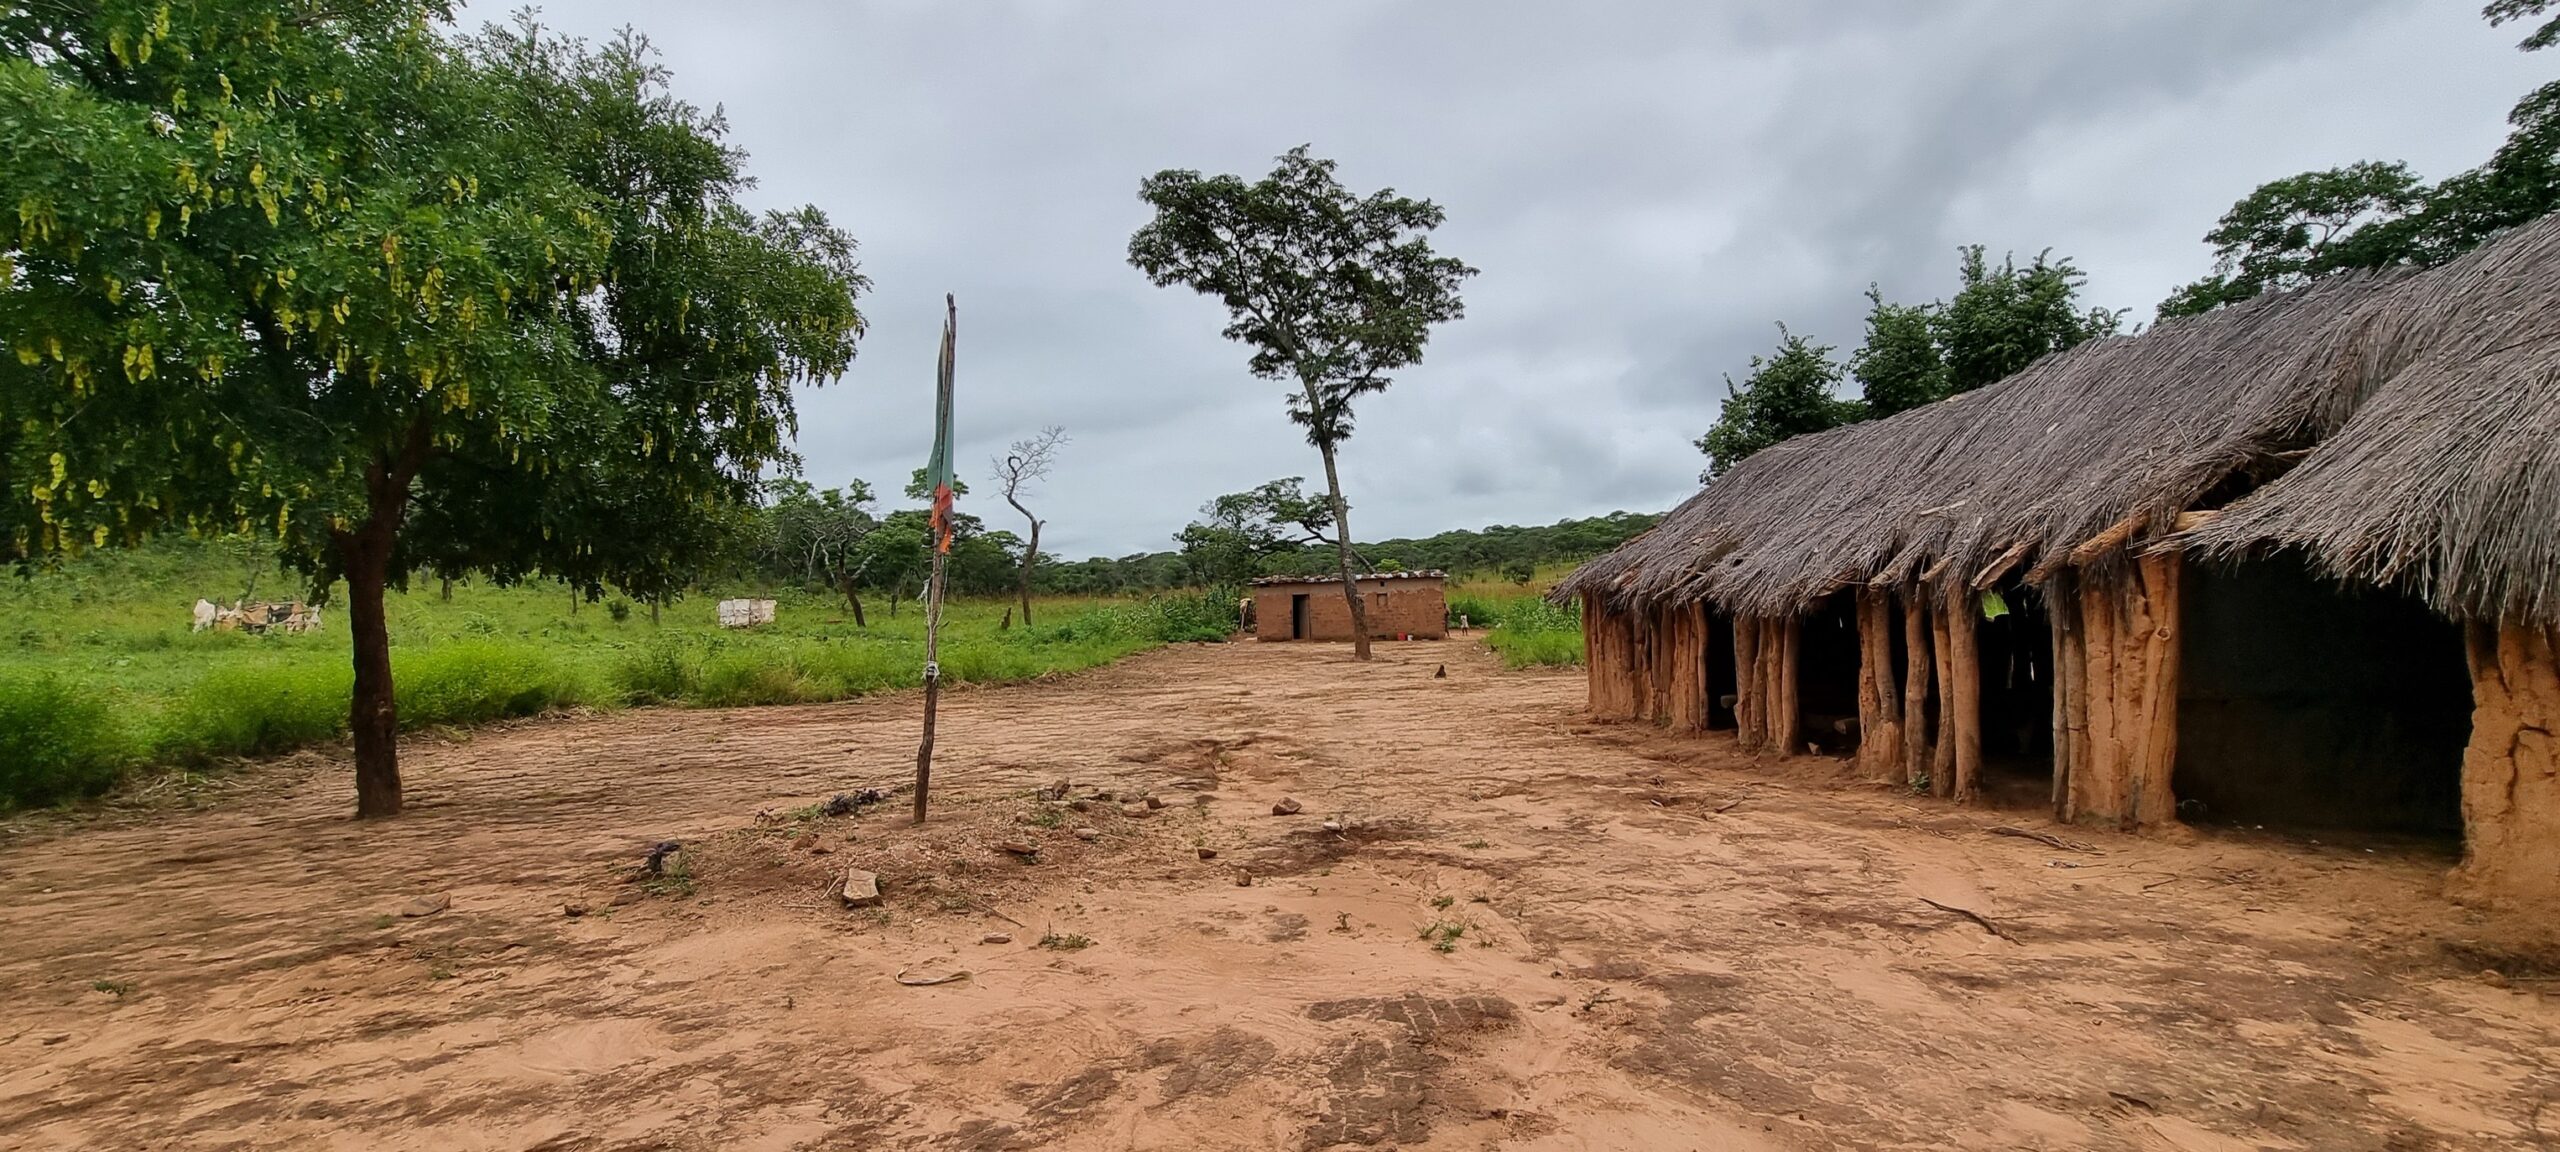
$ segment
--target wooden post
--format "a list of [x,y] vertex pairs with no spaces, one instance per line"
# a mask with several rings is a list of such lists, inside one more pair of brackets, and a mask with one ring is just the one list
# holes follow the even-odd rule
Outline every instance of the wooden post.
[[2085,702],[2082,698],[2085,671],[2079,623],[2079,602],[2074,571],[2066,567],[2059,570],[2044,583],[2042,593],[2049,615],[2052,651],[2052,771],[2050,805],[2055,821],[2070,821],[2070,790],[2080,741],[2085,737]]
[[939,691],[938,638],[945,588],[946,567],[951,540],[951,504],[955,494],[950,479],[954,451],[953,430],[954,367],[956,347],[956,302],[946,294],[946,327],[942,338],[937,376],[937,420],[935,450],[926,472],[935,483],[931,516],[931,567],[927,589],[924,679],[925,698],[922,732],[916,763],[912,822],[919,825],[927,820],[932,755],[935,741]]
[[1907,783],[1904,769],[1900,695],[1896,689],[1890,642],[1894,625],[1891,594],[1880,588],[1865,588],[1858,593],[1858,616],[1861,651],[1859,691],[1860,715],[1859,761],[1865,775],[1895,783]]
[[1759,671],[1758,644],[1761,632],[1760,621],[1755,618],[1736,616],[1733,620],[1736,697],[1735,708],[1738,747],[1745,751],[1755,751],[1763,745],[1765,738],[1760,695],[1765,683]]
[[1925,602],[1916,591],[1905,591],[1902,600],[1906,652],[1903,703],[1902,759],[1897,781],[1907,785],[1929,770],[1930,753],[1928,701],[1933,663],[1931,639]]
[[2179,619],[2181,608],[2182,558],[2177,551],[2162,551],[2143,556],[2138,563],[2150,630],[2141,639],[2145,651],[2141,754],[2130,777],[2130,811],[2136,827],[2162,825],[2176,820],[2173,779],[2177,750],[2177,725],[2181,654]]
[[1954,779],[1952,798],[1958,804],[1972,804],[1977,794],[1981,765],[1980,705],[1981,677],[1978,654],[1979,593],[1961,586],[1953,591],[1948,624],[1950,681],[1954,721]]
[[1798,668],[1801,633],[1801,617],[1791,615],[1776,622],[1778,633],[1776,658],[1770,661],[1774,678],[1771,742],[1781,755],[1794,755],[1801,749],[1801,716],[1798,687]]
[[2074,819],[2092,817],[2111,825],[2120,824],[2124,814],[2119,797],[2123,772],[2121,751],[2117,742],[2117,641],[2119,588],[2114,580],[2084,572],[2080,578],[2082,643],[2086,670],[2081,682],[2084,731],[2076,743],[2071,802]]
[[1670,649],[1671,671],[1669,678],[1668,720],[1673,730],[1685,733],[1701,732],[1707,728],[1710,709],[1707,657],[1709,626],[1704,602],[1696,602],[1670,609]]
[[1952,795],[1954,785],[1957,727],[1955,716],[1954,673],[1950,663],[1952,646],[1947,607],[1932,603],[1930,610],[1933,639],[1932,647],[1937,688],[1936,731],[1930,772],[1931,792],[1942,798]]

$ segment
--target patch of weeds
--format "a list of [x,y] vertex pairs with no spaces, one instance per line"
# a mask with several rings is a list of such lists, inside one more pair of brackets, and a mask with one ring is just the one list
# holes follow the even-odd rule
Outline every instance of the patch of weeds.
[[1438,910],[1445,910],[1453,906],[1456,898],[1445,894],[1433,898],[1430,902],[1432,907]]
[[455,978],[455,973],[448,968],[439,966],[429,969],[428,976],[430,980],[439,981],[447,980]]
[[1340,933],[1349,933],[1353,931],[1348,913],[1338,911],[1333,931]]
[[133,990],[133,985],[129,982],[104,979],[94,980],[91,986],[94,991],[111,994],[119,998],[123,997]]
[[1094,941],[1081,934],[1060,934],[1049,930],[1036,944],[1041,948],[1056,951],[1075,951],[1091,946]]
[[1454,952],[1469,926],[1461,921],[1439,920],[1423,926],[1419,933],[1421,939],[1430,942],[1434,951],[1445,954]]
[[396,917],[390,914],[380,914],[373,919],[373,927],[378,930],[391,928],[397,921]]
[[1026,823],[1045,829],[1055,829],[1065,824],[1065,811],[1060,808],[1043,805],[1024,819]]
[[691,897],[695,892],[695,884],[690,872],[690,863],[686,852],[679,850],[662,857],[658,872],[642,881],[643,891],[652,896]]
[[1483,850],[1490,847],[1489,842],[1481,839],[1476,839],[1464,843],[1460,846],[1469,850]]

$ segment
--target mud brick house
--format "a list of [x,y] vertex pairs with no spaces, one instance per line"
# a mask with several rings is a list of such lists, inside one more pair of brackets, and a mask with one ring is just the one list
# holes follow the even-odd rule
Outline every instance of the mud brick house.
[[[1311,640],[1347,642],[1354,637],[1350,611],[1339,578],[1271,577],[1252,582],[1252,599],[1256,638],[1265,641]],[[1359,593],[1367,598],[1365,608],[1372,639],[1442,639],[1446,631],[1445,573],[1437,571],[1366,573],[1355,578]]]
[[1961,801],[2036,799],[2060,819],[2136,828],[2186,821],[2460,837],[2454,892],[2489,902],[2560,903],[2560,271],[2560,216],[2534,223],[2439,268],[2344,276],[2054,354],[2000,383],[1911,411],[1786,442],[1741,461],[1641,537],[1571,573],[1555,596],[1583,605],[1591,711],[1688,730],[1731,728],[1748,750],[1851,753],[1868,774]]

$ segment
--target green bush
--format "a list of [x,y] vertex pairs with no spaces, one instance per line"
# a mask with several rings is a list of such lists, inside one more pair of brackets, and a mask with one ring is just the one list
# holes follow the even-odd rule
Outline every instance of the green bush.
[[699,686],[699,669],[689,652],[680,643],[662,641],[637,649],[625,651],[614,663],[607,677],[623,704],[644,705],[683,700],[693,695]]
[[163,715],[155,744],[158,757],[176,762],[199,762],[217,757],[267,755],[333,739],[344,733],[349,721],[352,671],[337,665],[298,662],[216,669],[187,686]]
[[812,698],[805,690],[800,661],[790,652],[735,650],[720,651],[705,660],[691,702],[708,707],[728,707],[796,703]]
[[529,645],[492,642],[459,642],[394,655],[394,688],[401,726],[464,725],[542,713],[598,700],[586,679],[547,650]]
[[114,784],[139,751],[130,734],[117,723],[115,712],[100,695],[58,678],[46,675],[0,678],[0,807],[44,804],[98,794]]
[[1514,670],[1535,666],[1574,666],[1583,663],[1583,639],[1578,629],[1572,632],[1515,630],[1505,624],[1486,635],[1486,643],[1500,654],[1506,667]]

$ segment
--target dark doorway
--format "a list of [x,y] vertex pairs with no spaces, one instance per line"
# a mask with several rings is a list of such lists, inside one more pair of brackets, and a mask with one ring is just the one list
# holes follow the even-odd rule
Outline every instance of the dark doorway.
[[1289,597],[1289,638],[1293,640],[1303,640],[1307,638],[1307,594],[1302,591]]
[[2049,804],[2053,763],[2052,718],[2055,657],[2050,609],[2040,594],[2025,584],[2012,581],[1976,594],[1968,614],[1976,631],[1980,678],[1979,704],[1983,767],[1979,785],[1994,805],[2017,803]]
[[2178,757],[2173,782],[2182,818],[2191,821],[2459,837],[2459,772],[2470,723],[2471,689],[2459,627],[2408,597],[2376,589],[2342,587],[2317,576],[2297,556],[2283,555],[2231,565],[2190,564],[2182,584]]
[[1802,739],[1819,747],[1824,753],[1838,755],[1852,754],[1858,746],[1858,689],[1861,661],[1855,593],[1844,591],[1831,595],[1801,619],[1797,673],[1797,690]]
[[1733,729],[1739,727],[1735,711],[1736,677],[1733,622],[1727,614],[1710,610],[1707,615],[1708,639],[1706,650],[1707,666],[1705,680],[1708,692],[1707,726],[1711,729]]

